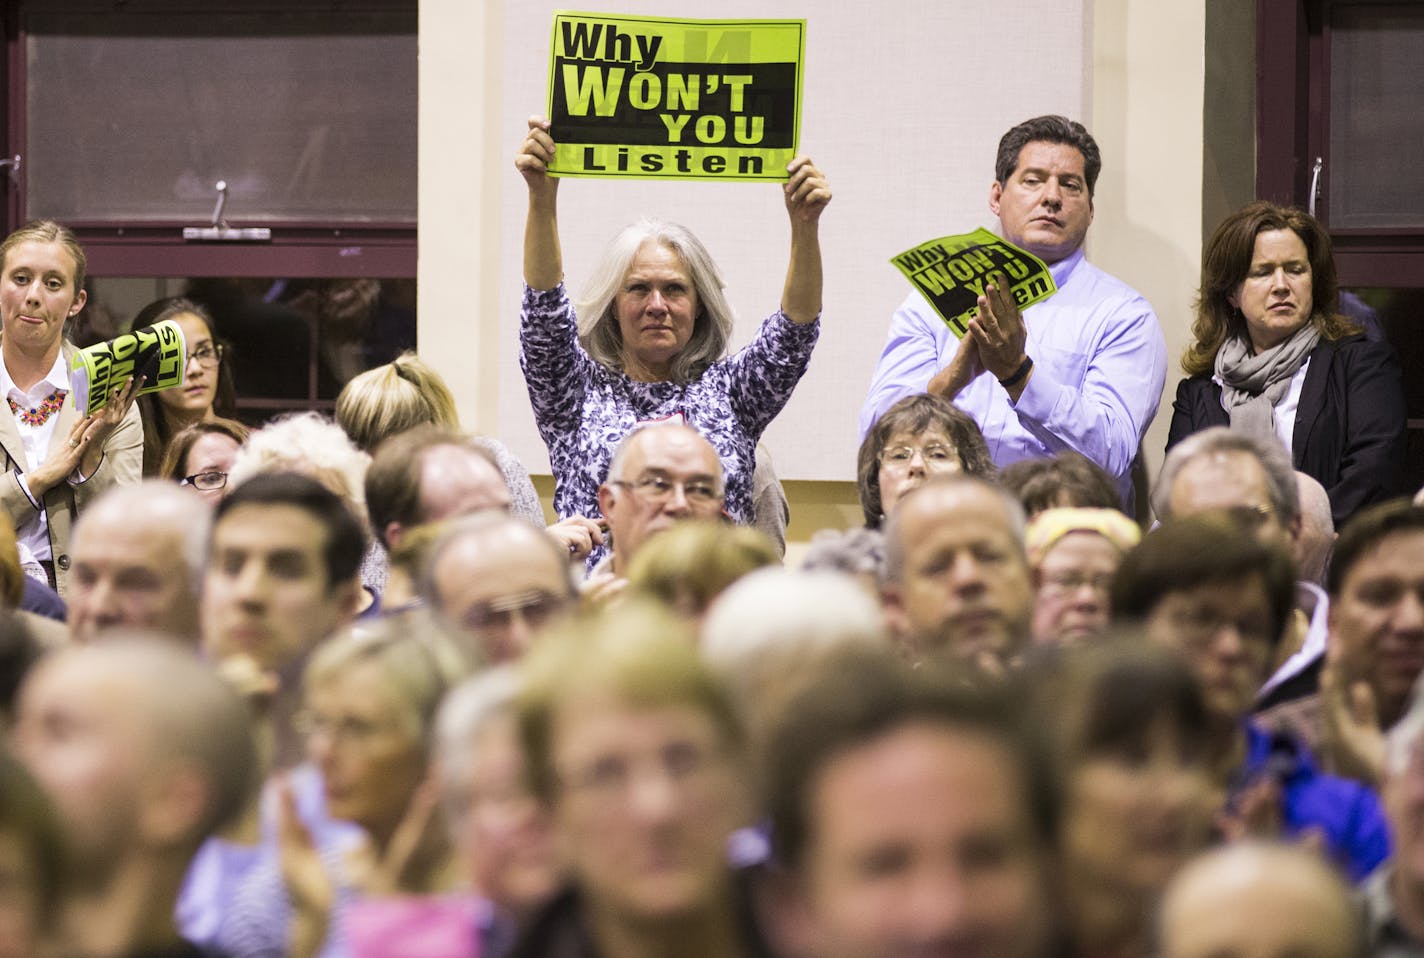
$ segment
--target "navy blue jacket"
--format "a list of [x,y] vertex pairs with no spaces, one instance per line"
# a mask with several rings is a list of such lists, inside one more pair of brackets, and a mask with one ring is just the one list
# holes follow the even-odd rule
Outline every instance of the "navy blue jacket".
[[[1359,334],[1329,342],[1321,341],[1311,353],[1292,435],[1294,468],[1315,478],[1327,489],[1337,530],[1360,508],[1401,494],[1407,417],[1399,363],[1392,347]],[[1168,450],[1186,436],[1212,426],[1229,426],[1229,417],[1221,402],[1221,389],[1207,373],[1181,381],[1177,391],[1167,445]]]

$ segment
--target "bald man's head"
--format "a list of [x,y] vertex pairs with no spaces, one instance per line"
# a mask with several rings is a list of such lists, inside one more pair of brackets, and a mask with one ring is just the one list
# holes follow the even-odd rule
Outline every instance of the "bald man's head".
[[887,523],[885,572],[882,593],[888,620],[900,641],[915,658],[941,653],[982,663],[1006,664],[1016,657],[1028,640],[1033,593],[1024,540],[1025,519],[1022,507],[1010,493],[977,477],[953,476],[933,479],[904,496]]
[[379,445],[365,477],[365,499],[372,531],[389,549],[396,549],[406,534],[417,525],[447,520],[487,510],[509,512],[512,498],[506,481],[491,450],[467,436],[428,423],[390,437]]
[[158,858],[183,868],[200,843],[240,810],[258,776],[249,712],[238,696],[192,653],[160,637],[121,634],[95,645],[65,649],[43,660],[28,677],[20,693],[14,739],[18,754],[53,798],[69,834],[78,867],[95,882],[135,856]]
[[1316,479],[1302,472],[1295,471],[1300,503],[1300,532],[1293,546],[1298,579],[1324,586],[1326,572],[1337,536],[1327,491]]
[[613,540],[615,571],[623,575],[643,542],[682,519],[716,520],[721,514],[725,495],[723,467],[715,447],[695,429],[681,424],[666,423],[647,426],[628,434],[615,452],[605,482],[598,491],[600,509],[607,520]]
[[1162,904],[1160,924],[1160,954],[1165,958],[1359,958],[1363,953],[1362,934],[1347,884],[1318,853],[1300,846],[1246,842],[1213,850],[1188,863],[1170,884]]
[[90,642],[107,630],[119,627],[155,630],[196,644],[198,632],[198,596],[212,512],[203,501],[172,483],[152,480],[136,485],[113,488],[89,505],[76,525],[70,549],[72,564],[67,597],[71,634],[78,642]]
[[445,623],[457,633],[472,663],[497,663],[520,658],[545,623],[571,609],[576,596],[566,551],[547,534],[524,520],[501,514],[485,513],[454,521],[432,548],[421,583],[422,595]]

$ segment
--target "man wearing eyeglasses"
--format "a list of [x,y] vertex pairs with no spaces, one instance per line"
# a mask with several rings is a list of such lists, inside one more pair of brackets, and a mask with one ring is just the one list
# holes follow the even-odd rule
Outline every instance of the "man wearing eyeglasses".
[[472,664],[484,666],[517,660],[529,649],[537,632],[573,608],[576,597],[568,557],[563,546],[525,520],[500,513],[488,512],[456,519],[431,548],[420,586],[421,596],[440,621],[457,636]]
[[612,537],[612,552],[590,572],[589,587],[600,592],[624,580],[634,555],[650,537],[683,519],[715,520],[721,516],[725,491],[721,462],[714,447],[697,431],[683,424],[661,423],[642,427],[627,436],[613,456],[607,478],[598,491],[599,505]]
[[[1151,500],[1160,521],[1220,510],[1227,511],[1262,544],[1288,554],[1299,569],[1304,556],[1299,484],[1283,446],[1220,426],[1193,434],[1173,448],[1165,461]],[[1308,716],[1297,715],[1296,703],[1315,694],[1326,647],[1329,601],[1324,591],[1312,582],[1297,581],[1295,608],[1282,638],[1275,649],[1269,677],[1258,693],[1257,708],[1263,711],[1287,707],[1265,719],[1267,726],[1303,733],[1313,726]],[[1318,744],[1313,734],[1301,735],[1309,747]]]
[[1286,552],[1243,534],[1239,522],[1221,511],[1166,520],[1126,556],[1112,583],[1113,619],[1141,621],[1148,640],[1175,650],[1187,660],[1203,689],[1206,707],[1207,754],[1226,798],[1216,819],[1219,832],[1228,838],[1249,835],[1263,823],[1273,823],[1271,834],[1287,839],[1316,834],[1324,851],[1355,882],[1365,877],[1389,855],[1389,837],[1376,794],[1365,784],[1323,773],[1316,764],[1314,754],[1291,736],[1263,727],[1251,713],[1261,684],[1269,673],[1275,649],[1288,631],[1294,596],[1293,566]]

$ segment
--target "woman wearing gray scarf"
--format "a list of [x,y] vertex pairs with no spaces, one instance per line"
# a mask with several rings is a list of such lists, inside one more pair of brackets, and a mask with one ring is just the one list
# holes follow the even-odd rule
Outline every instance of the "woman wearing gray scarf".
[[1313,477],[1327,488],[1337,528],[1362,506],[1401,493],[1406,415],[1399,362],[1389,344],[1371,341],[1338,310],[1338,281],[1328,233],[1314,218],[1299,210],[1256,201],[1229,215],[1212,235],[1204,252],[1192,342],[1181,359],[1188,378],[1179,383],[1167,448],[1193,432],[1219,424],[1282,442],[1296,469]]

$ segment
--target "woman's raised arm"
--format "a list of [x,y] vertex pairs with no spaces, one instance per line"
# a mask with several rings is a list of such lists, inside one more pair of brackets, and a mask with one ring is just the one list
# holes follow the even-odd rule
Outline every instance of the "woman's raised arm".
[[563,279],[562,257],[557,224],[557,201],[558,179],[549,175],[547,169],[554,156],[555,145],[549,133],[550,122],[545,118],[536,116],[528,119],[529,131],[516,157],[515,165],[525,180],[529,190],[529,201],[524,242],[523,270],[525,283],[534,290],[550,290]]
[[822,173],[807,156],[795,157],[788,166],[789,179],[784,187],[785,201],[791,226],[792,238],[791,252],[782,299],[782,310],[794,323],[810,323],[821,313],[823,274],[818,229],[820,215],[833,196]]

